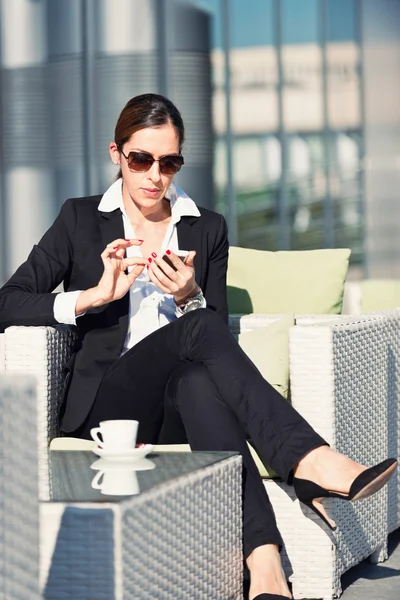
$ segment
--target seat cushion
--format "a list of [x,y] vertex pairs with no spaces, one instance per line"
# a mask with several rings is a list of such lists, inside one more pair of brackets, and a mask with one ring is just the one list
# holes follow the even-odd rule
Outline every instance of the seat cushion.
[[328,249],[304,251],[288,251],[270,252],[234,247],[230,247],[227,281],[228,285],[228,301],[229,313],[280,313],[311,314],[340,314],[342,309],[344,286],[348,270],[350,249]]
[[289,330],[295,324],[294,315],[290,313],[278,319],[274,322],[264,327],[260,327],[250,331],[246,331],[238,335],[238,341],[240,346],[249,357],[267,381],[285,397],[288,395],[289,379]]

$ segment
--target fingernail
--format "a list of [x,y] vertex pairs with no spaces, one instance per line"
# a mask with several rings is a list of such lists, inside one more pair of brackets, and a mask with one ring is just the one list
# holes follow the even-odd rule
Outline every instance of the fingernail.
[[171,252],[168,248],[166,251],[167,256],[168,255],[172,254],[171,253]]
[[[152,258],[149,257],[148,260],[149,264],[150,263],[152,262]],[[147,264],[147,266],[148,266],[148,265]]]
[[142,243],[145,241],[141,239],[137,240]]
[[116,247],[111,248],[114,250],[116,250],[118,249],[118,246]]
[[149,270],[149,265],[146,265],[147,270]]
[[158,255],[154,252],[153,251],[152,255],[155,259],[157,256]]
[[132,240],[130,239],[125,238],[125,242],[126,241],[130,242]]

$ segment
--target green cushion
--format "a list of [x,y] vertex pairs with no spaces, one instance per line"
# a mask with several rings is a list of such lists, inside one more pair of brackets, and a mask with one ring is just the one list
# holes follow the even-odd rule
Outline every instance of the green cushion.
[[361,290],[361,312],[368,312],[400,307],[400,281],[393,279],[371,279],[360,282]]
[[272,252],[230,247],[227,281],[228,285],[228,305],[230,314],[267,313],[327,314],[340,314],[342,309],[344,285],[347,274],[350,254],[350,249],[328,249],[304,251],[286,251]]
[[[240,345],[267,381],[279,392],[286,398],[288,397],[289,379],[289,330],[295,324],[294,313],[284,316],[273,323],[264,327],[260,327],[251,331],[240,333],[238,339]],[[265,479],[278,476],[271,468],[263,464],[256,451],[251,445],[250,449],[261,476]]]
[[285,397],[287,397],[289,384],[289,329],[295,324],[294,315],[295,314],[291,313],[264,327],[259,327],[251,331],[247,331],[239,334],[238,339],[239,344],[249,357],[267,381]]

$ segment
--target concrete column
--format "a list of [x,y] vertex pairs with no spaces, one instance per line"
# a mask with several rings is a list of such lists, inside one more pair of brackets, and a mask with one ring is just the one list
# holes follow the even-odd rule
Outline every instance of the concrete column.
[[10,275],[20,263],[24,261],[32,246],[49,226],[54,219],[52,177],[48,163],[49,155],[49,141],[47,115],[45,67],[47,56],[46,0],[1,0],[0,8],[1,12],[1,60],[3,71],[2,107],[3,150],[6,258],[6,276]]
[[151,92],[158,92],[158,65],[156,32],[157,2],[153,0],[96,0],[93,5],[95,29],[94,36],[93,60],[95,93],[93,98],[94,104],[92,114],[93,119],[94,147],[96,151],[96,162],[95,167],[97,171],[98,191],[104,191],[116,177],[117,170],[109,159],[108,146],[113,139],[115,124],[122,109],[128,100],[135,95]]
[[53,171],[55,203],[58,209],[67,198],[82,196],[90,192],[85,185],[85,169],[88,164],[88,159],[91,155],[85,144],[84,96],[83,91],[85,79],[83,69],[83,41],[85,37],[83,28],[82,0],[49,0],[47,6],[48,36],[48,98],[49,106],[48,119],[51,135],[51,144],[50,161]]

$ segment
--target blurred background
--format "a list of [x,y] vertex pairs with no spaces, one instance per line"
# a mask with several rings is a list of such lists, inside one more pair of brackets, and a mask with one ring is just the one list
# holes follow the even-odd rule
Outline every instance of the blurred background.
[[200,206],[211,207],[227,216],[231,244],[267,250],[351,247],[351,277],[400,277],[400,0],[0,0],[0,53],[1,69],[0,122],[2,138],[0,162],[0,283],[8,278],[53,221],[66,197],[103,193],[117,175],[107,151],[119,112],[130,97],[147,92],[164,93],[178,105],[186,125],[185,166],[176,180]]

